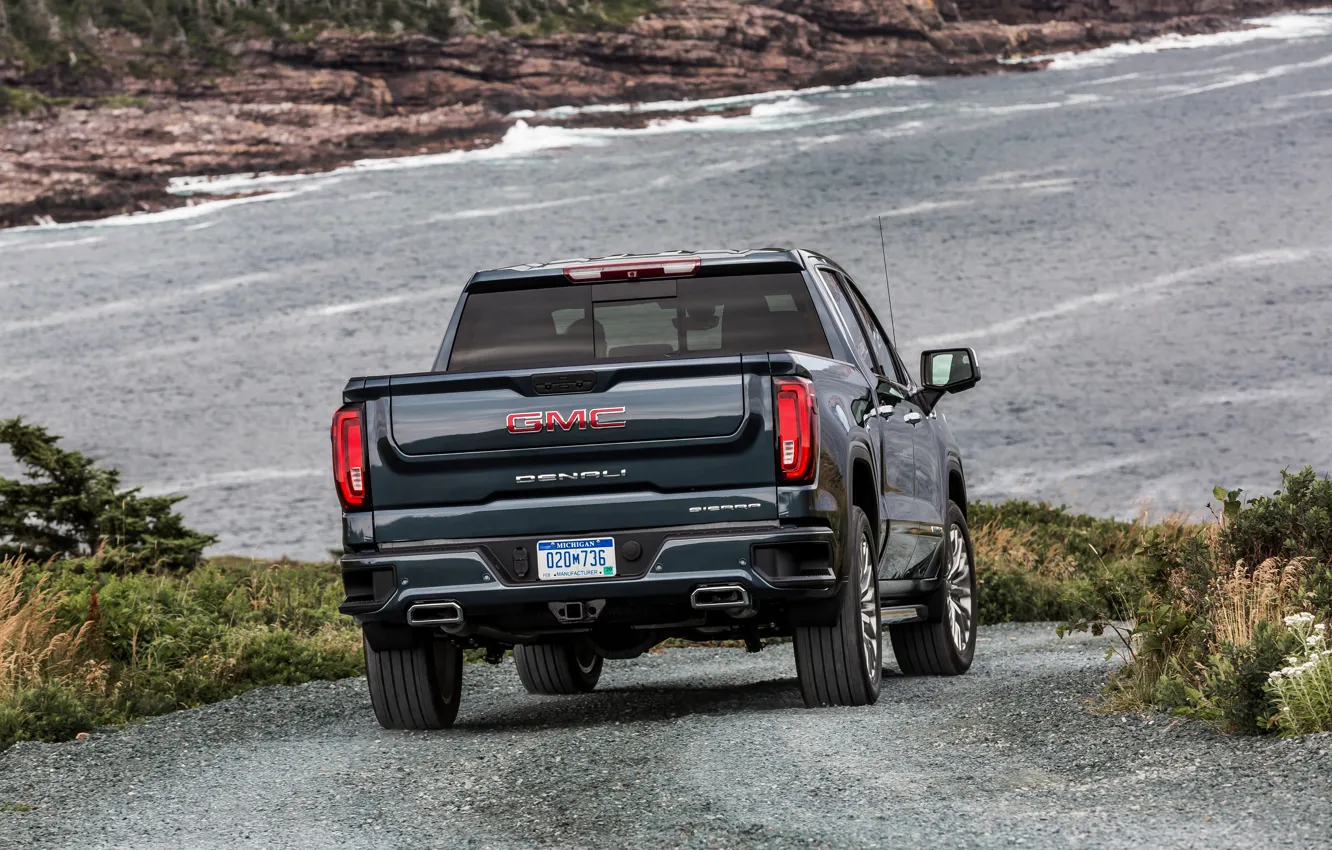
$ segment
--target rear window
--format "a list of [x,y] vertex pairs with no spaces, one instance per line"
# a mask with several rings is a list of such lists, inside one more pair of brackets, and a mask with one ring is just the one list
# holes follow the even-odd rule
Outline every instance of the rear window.
[[795,273],[592,284],[561,284],[545,288],[504,292],[484,292],[468,294],[447,368],[453,372],[535,368],[613,361],[702,357],[793,350],[830,358],[830,350],[803,277]]

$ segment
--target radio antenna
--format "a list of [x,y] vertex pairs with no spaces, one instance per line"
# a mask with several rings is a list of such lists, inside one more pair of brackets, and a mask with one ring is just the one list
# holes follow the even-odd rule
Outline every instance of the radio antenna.
[[888,294],[888,302],[890,317],[890,326],[892,330],[893,344],[896,345],[898,340],[896,334],[891,291],[891,284],[889,272],[888,262],[886,254],[886,243],[884,235],[884,229],[881,214],[877,219],[880,232],[881,246],[885,275],[885,282]]

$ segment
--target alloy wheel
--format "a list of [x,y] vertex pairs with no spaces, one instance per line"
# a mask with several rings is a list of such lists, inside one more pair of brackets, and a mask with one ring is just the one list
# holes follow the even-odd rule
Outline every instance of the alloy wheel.
[[862,637],[862,653],[867,672],[871,679],[875,678],[881,664],[880,613],[871,547],[867,537],[861,538],[858,569],[860,584],[860,613]]
[[949,533],[950,552],[948,570],[946,576],[947,602],[947,616],[953,644],[958,653],[965,653],[970,640],[973,606],[972,563],[965,537],[957,526],[953,526]]

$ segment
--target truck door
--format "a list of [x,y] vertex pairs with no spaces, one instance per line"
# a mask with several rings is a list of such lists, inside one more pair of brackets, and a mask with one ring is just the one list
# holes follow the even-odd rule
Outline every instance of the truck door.
[[915,452],[912,426],[906,417],[913,406],[907,401],[905,387],[890,392],[891,382],[879,357],[866,330],[870,326],[853,305],[853,290],[849,290],[841,274],[831,269],[819,268],[826,296],[844,326],[844,331],[856,352],[871,386],[877,385],[875,415],[880,446],[881,518],[887,522],[887,534],[880,536],[885,542],[880,553],[878,578],[892,578],[904,575],[913,562],[917,542],[910,525],[903,523],[918,513],[915,507]]
[[890,516],[889,544],[894,550],[880,577],[886,579],[926,577],[943,537],[939,500],[938,443],[933,421],[919,405],[911,401],[914,387],[876,317],[862,296],[848,279],[847,294],[866,330],[875,358],[879,381],[880,410],[885,422],[884,438],[911,443],[911,499],[895,507],[898,512]]

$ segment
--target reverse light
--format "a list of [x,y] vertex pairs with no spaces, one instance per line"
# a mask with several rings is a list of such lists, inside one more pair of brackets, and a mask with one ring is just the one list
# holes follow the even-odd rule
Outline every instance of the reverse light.
[[694,274],[701,264],[701,257],[671,257],[667,258],[633,259],[583,264],[564,267],[564,275],[570,280],[576,282],[599,282],[687,276]]
[[780,480],[784,483],[809,483],[813,481],[816,465],[817,420],[813,385],[809,380],[802,378],[775,378],[777,433],[777,462]]
[[333,469],[337,492],[344,509],[360,508],[366,503],[368,488],[362,405],[347,405],[336,412],[333,419],[331,435],[332,439]]

